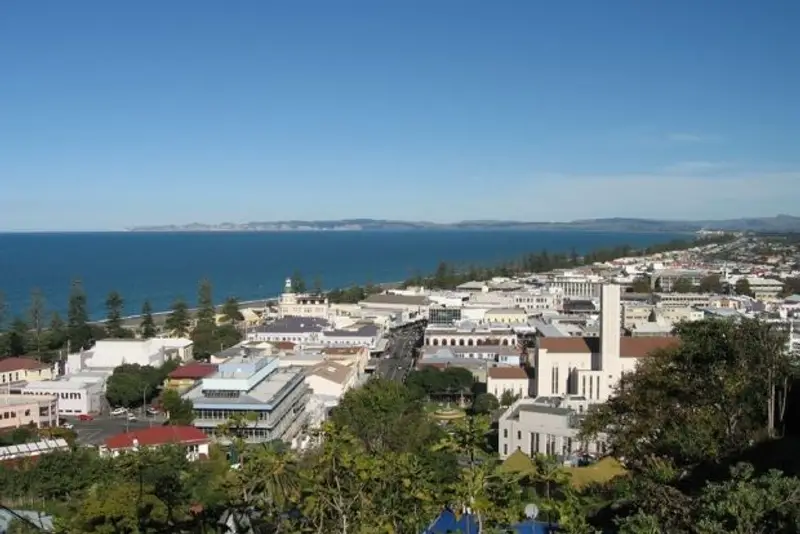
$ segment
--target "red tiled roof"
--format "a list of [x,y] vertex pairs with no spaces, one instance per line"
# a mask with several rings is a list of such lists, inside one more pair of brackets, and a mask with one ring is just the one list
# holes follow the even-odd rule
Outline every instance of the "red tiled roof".
[[11,357],[0,360],[0,372],[8,372],[26,370],[47,369],[49,366],[31,358],[14,357]]
[[111,450],[132,448],[134,445],[133,441],[137,440],[139,446],[156,446],[170,444],[180,444],[185,445],[207,443],[211,440],[200,430],[192,426],[158,426],[115,435],[110,437],[105,440],[106,447]]
[[202,379],[212,374],[218,370],[218,366],[214,364],[198,362],[196,363],[191,363],[180,367],[168,374],[169,378],[174,379]]
[[271,343],[277,348],[280,350],[291,350],[295,348],[296,344],[292,342],[286,341],[280,341],[276,342]]
[[[600,353],[600,337],[544,337],[539,339],[539,347],[546,350],[550,353]],[[620,337],[620,357],[643,357],[658,349],[674,347],[680,342],[679,338],[672,336],[663,336],[659,337]]]
[[527,379],[528,375],[524,369],[520,367],[494,367],[488,369],[488,376],[493,379],[513,379],[517,380],[522,379]]

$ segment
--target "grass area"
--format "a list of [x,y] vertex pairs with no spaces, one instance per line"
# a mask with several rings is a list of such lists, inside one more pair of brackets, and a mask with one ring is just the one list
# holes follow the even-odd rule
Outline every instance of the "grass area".
[[606,457],[591,465],[582,467],[573,467],[565,469],[572,476],[571,481],[574,488],[581,488],[592,483],[599,483],[606,482],[611,479],[626,472],[625,468],[615,459],[610,457]]

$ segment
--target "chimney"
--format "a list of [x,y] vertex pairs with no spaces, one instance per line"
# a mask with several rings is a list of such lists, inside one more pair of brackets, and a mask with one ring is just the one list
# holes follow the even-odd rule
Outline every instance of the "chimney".
[[616,284],[603,284],[601,288],[600,340],[600,354],[601,370],[611,370],[617,368],[619,363],[620,353],[621,309],[621,293],[620,286]]

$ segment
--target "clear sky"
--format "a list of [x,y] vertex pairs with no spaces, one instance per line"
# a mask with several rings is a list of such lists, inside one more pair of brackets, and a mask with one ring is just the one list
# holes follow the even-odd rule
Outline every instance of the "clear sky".
[[363,217],[444,221],[468,219],[560,220],[593,217],[715,218],[800,213],[800,2],[796,0],[559,0],[243,0],[95,1],[0,1],[0,230],[118,229],[147,224]]

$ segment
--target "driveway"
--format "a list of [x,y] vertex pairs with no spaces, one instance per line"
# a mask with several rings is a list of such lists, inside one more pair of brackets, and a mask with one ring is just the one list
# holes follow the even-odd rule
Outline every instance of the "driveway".
[[128,421],[126,417],[97,416],[91,421],[81,421],[70,417],[69,420],[74,426],[74,430],[77,434],[78,438],[78,443],[82,445],[102,445],[106,439],[114,435],[134,430],[163,425],[164,417],[152,417],[140,418],[136,421]]

